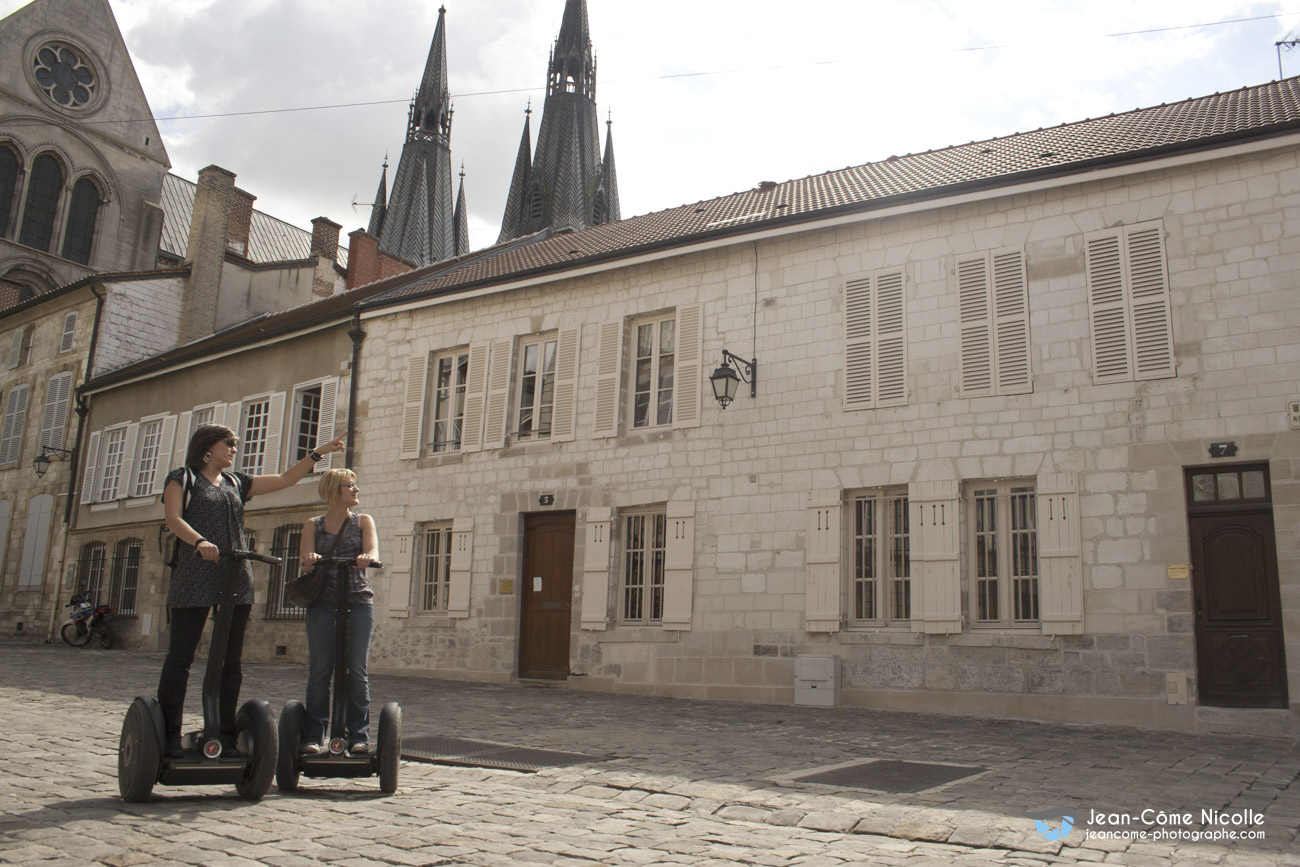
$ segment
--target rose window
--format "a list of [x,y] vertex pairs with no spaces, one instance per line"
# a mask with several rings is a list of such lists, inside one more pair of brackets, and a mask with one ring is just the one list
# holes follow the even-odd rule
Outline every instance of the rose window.
[[97,82],[92,69],[77,49],[62,43],[49,43],[39,49],[34,59],[34,77],[37,83],[56,104],[65,108],[82,108],[92,100]]

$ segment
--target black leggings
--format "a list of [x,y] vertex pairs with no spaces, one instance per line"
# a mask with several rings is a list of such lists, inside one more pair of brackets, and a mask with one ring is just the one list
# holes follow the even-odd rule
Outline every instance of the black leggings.
[[[158,700],[163,714],[166,732],[169,737],[181,731],[184,704],[190,668],[210,610],[206,607],[171,608],[171,630],[169,648],[161,673],[158,688]],[[244,635],[251,611],[251,605],[236,605],[233,609],[229,638],[220,683],[220,707],[222,735],[235,734],[235,717],[242,680],[241,660]]]

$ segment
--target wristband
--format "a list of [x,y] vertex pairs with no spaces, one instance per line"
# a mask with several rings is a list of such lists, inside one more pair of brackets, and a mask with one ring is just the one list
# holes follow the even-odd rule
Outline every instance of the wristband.
[[193,546],[196,550],[200,544],[207,542],[206,538],[200,537],[196,540]]
[[313,462],[319,462],[324,458],[320,453],[313,449],[309,453],[308,455]]

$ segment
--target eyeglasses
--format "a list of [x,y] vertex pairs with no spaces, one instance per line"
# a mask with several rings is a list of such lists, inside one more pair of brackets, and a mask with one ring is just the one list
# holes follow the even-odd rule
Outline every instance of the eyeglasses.
[[235,448],[238,444],[238,440],[234,438],[226,438],[224,441],[225,445],[231,448]]
[[347,488],[355,491],[359,491],[359,485],[352,483],[345,483],[340,486],[343,488]]

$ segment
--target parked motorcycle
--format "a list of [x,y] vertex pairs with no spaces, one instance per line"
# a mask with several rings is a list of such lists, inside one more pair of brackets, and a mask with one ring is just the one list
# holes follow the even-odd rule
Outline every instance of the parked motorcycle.
[[79,647],[87,645],[94,639],[105,649],[112,649],[114,638],[111,623],[115,610],[107,604],[95,605],[86,593],[73,595],[68,607],[73,609],[67,620],[62,624],[60,633],[63,640],[69,645]]

